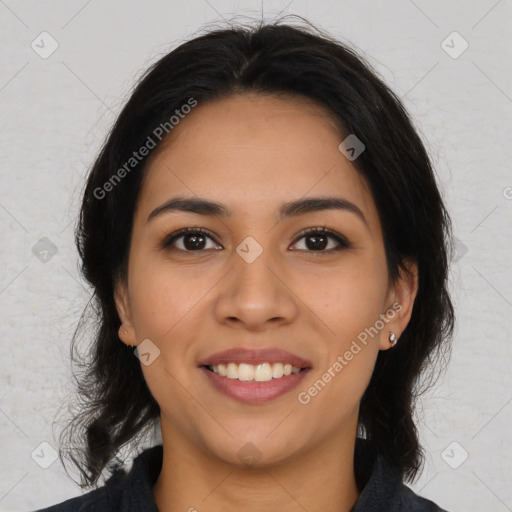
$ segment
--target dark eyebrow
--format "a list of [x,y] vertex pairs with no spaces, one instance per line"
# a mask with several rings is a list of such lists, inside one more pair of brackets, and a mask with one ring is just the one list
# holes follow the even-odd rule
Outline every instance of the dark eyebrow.
[[316,197],[311,198],[305,198],[285,203],[280,207],[279,216],[279,221],[287,217],[292,217],[308,213],[327,210],[343,210],[354,214],[362,220],[367,227],[369,227],[366,219],[360,208],[353,203],[345,199],[336,197]]
[[[360,208],[353,203],[345,199],[336,197],[311,197],[296,200],[282,204],[279,210],[279,222],[285,218],[298,216],[307,213],[335,209],[347,211],[356,215],[368,226],[366,219]],[[147,222],[158,216],[168,212],[178,211],[195,213],[200,215],[230,217],[233,213],[230,209],[223,204],[204,199],[191,197],[190,198],[180,197],[176,197],[167,201],[153,210],[147,218]]]

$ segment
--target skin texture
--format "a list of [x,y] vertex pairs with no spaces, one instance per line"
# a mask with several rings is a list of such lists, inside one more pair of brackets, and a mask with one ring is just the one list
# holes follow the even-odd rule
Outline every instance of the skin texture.
[[[302,98],[281,98],[245,93],[195,107],[170,134],[164,148],[151,160],[134,216],[127,280],[116,285],[115,300],[122,324],[118,334],[123,342],[134,346],[149,338],[161,352],[151,365],[141,365],[146,381],[161,410],[161,423],[164,457],[162,470],[153,491],[160,512],[195,509],[199,511],[349,511],[359,496],[352,468],[359,402],[370,379],[379,350],[390,349],[389,332],[401,335],[409,320],[417,288],[417,274],[414,265],[393,284],[388,277],[382,231],[374,200],[362,177],[337,147],[344,138],[323,108]],[[240,403],[218,392],[198,368],[198,361],[214,353],[234,347],[281,348],[312,361],[312,370],[300,387],[270,402],[258,405]],[[390,320],[317,395],[306,406],[298,402],[297,393],[308,390],[365,329],[370,327],[397,302],[401,305]],[[352,202],[363,212],[366,223],[350,211],[326,210],[278,220],[277,213],[281,203],[305,197],[337,196]],[[223,203],[234,211],[231,218],[170,211],[147,222],[149,213],[174,196],[199,197]],[[186,236],[165,249],[159,246],[169,234],[186,227],[199,227],[212,232],[201,251],[185,251]],[[303,229],[326,226],[349,239],[350,247],[330,252],[340,244],[329,237],[328,246],[311,253],[311,238],[298,235]],[[236,253],[236,247],[249,235],[263,248],[263,253],[250,265]],[[248,442],[256,446],[261,459],[246,467],[237,454]]]

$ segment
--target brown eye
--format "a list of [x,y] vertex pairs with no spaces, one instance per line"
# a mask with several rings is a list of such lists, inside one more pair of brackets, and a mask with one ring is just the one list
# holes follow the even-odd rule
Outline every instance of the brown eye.
[[[342,235],[323,226],[322,228],[315,228],[309,229],[302,233],[298,240],[304,239],[306,241],[305,246],[306,246],[305,250],[309,252],[330,252],[348,248],[350,245],[347,239]],[[329,239],[334,240],[335,246],[327,249],[329,245]]]
[[[209,239],[214,241],[208,231],[200,228],[184,228],[172,234],[163,241],[162,248],[168,248],[173,245],[175,249],[187,252],[200,252],[206,249],[211,249],[216,247],[207,247],[207,240]],[[179,242],[177,246],[175,242]]]

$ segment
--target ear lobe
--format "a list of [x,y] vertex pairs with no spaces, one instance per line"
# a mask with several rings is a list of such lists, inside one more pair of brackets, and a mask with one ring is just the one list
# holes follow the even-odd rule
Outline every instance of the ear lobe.
[[126,344],[132,346],[136,345],[136,339],[134,329],[132,323],[132,317],[127,286],[124,282],[116,282],[114,290],[114,299],[116,306],[117,312],[121,322],[119,329],[119,339]]
[[393,332],[398,342],[401,335],[409,323],[412,313],[415,300],[418,290],[418,272],[417,263],[408,260],[405,264],[405,269],[400,268],[398,277],[396,281],[392,286],[391,302],[387,308],[395,310],[395,314],[392,319],[388,322],[382,334],[379,349],[384,350],[391,348],[394,344],[390,337]]

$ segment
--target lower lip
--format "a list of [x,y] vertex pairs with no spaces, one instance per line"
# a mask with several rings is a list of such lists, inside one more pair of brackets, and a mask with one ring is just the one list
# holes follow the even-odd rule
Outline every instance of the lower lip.
[[280,378],[262,382],[246,381],[242,381],[221,376],[211,371],[204,367],[200,367],[200,369],[217,389],[226,395],[241,402],[253,404],[259,404],[267,402],[277,398],[287,393],[296,388],[309,372],[311,369],[305,369],[296,374],[291,374]]

